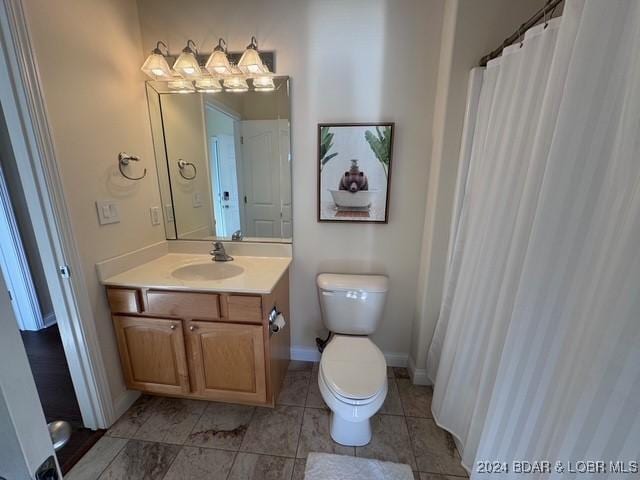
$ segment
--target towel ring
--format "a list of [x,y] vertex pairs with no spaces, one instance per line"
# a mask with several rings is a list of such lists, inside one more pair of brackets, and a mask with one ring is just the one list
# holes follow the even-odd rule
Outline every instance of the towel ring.
[[[178,159],[177,163],[179,168],[179,172],[182,177],[187,180],[192,180],[196,178],[197,174],[197,170],[195,165],[191,162],[186,161],[182,159]],[[184,171],[188,166],[192,167],[193,171],[193,175],[189,176],[185,175]]]
[[118,167],[120,172],[123,176],[129,180],[136,181],[140,180],[145,177],[148,169],[144,168],[142,175],[138,177],[134,177],[127,175],[122,168],[129,165],[130,161],[140,161],[140,158],[138,156],[129,154],[125,152],[120,152],[118,156]]

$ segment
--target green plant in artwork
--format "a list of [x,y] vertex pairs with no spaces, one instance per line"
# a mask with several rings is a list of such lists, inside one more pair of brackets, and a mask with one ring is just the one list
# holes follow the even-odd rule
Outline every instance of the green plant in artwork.
[[365,132],[365,138],[377,158],[380,162],[384,170],[386,176],[388,177],[388,173],[391,153],[391,126],[386,126],[382,128],[376,125],[376,131],[375,135],[370,129]]
[[335,134],[330,132],[330,127],[324,126],[320,128],[320,168],[322,169],[326,163],[338,154],[337,152],[332,153],[328,154],[333,145],[332,141]]

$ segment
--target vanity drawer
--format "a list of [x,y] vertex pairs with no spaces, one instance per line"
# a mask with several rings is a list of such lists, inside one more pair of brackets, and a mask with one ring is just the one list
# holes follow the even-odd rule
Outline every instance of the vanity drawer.
[[139,291],[135,289],[113,288],[107,288],[107,295],[108,301],[112,313],[139,313],[142,311],[140,299]]
[[220,319],[219,297],[217,294],[190,292],[182,292],[155,290],[148,290],[146,295],[147,297],[147,313],[162,316],[174,316],[189,319],[212,320]]
[[226,295],[226,316],[230,321],[248,323],[262,323],[262,301],[261,297],[257,296],[231,295]]

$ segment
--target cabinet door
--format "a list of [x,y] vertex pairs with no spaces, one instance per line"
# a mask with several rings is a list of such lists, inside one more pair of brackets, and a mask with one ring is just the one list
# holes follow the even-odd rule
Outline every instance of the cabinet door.
[[182,321],[152,318],[145,318],[122,316],[115,316],[114,320],[121,358],[127,386],[134,389],[160,393],[175,394],[188,393],[190,389],[182,326]]
[[230,401],[266,402],[266,394],[263,326],[251,325],[192,321],[186,323],[187,329],[186,335],[190,358],[190,369],[193,380],[193,387],[198,395],[217,400]]

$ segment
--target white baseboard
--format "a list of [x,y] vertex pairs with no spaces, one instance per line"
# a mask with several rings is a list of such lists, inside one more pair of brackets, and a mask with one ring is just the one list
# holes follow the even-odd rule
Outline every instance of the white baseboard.
[[[296,345],[290,347],[291,359],[293,360],[319,362],[320,360],[320,353],[317,348],[305,346],[294,346]],[[383,352],[388,366],[397,367],[406,367],[407,363],[408,355],[403,353],[393,352]]]
[[426,369],[421,369],[416,367],[414,360],[409,355],[408,362],[408,368],[413,384],[418,385],[431,385],[432,383],[428,377]]
[[45,328],[46,328],[53,325],[57,323],[56,321],[55,312],[51,312],[46,315],[43,316],[43,323]]
[[110,425],[106,426],[107,428],[114,424],[131,406],[141,395],[141,392],[132,390],[125,390],[118,398],[114,403],[114,417],[110,421]]

